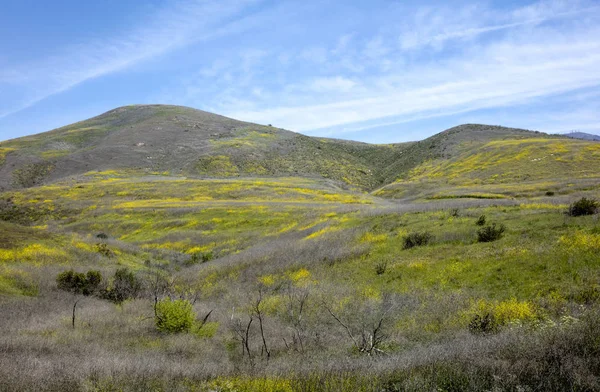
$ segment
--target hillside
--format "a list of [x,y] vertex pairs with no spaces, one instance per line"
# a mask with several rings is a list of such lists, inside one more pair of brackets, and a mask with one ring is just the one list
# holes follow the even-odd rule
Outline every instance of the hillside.
[[[87,173],[112,171],[131,177],[151,175],[183,176],[193,178],[276,178],[285,176],[334,180],[341,186],[353,186],[364,191],[376,190],[376,196],[394,198],[437,197],[494,194],[498,197],[506,196],[509,183],[538,182],[530,187],[537,194],[562,187],[561,179],[581,180],[584,187],[600,170],[599,145],[563,137],[505,127],[471,124],[455,127],[418,142],[383,145],[374,145],[350,141],[310,137],[269,126],[256,125],[189,108],[163,105],[137,105],[114,109],[97,117],[48,132],[0,143],[0,190],[28,187],[69,178],[77,178]],[[504,193],[493,187],[501,183]]]
[[596,141],[600,141],[600,136],[593,134],[582,132],[570,132],[562,135],[572,138],[586,140]]
[[167,106],[137,106],[117,109],[92,119],[42,134],[1,143],[0,259],[0,391],[73,391],[435,391],[600,390],[600,345],[600,231],[597,208],[586,215],[567,214],[573,201],[600,197],[600,144],[510,128],[471,124],[453,128],[419,142],[385,146],[303,136],[276,128],[250,124],[191,109]]
[[0,188],[27,187],[92,171],[127,170],[138,174],[159,173],[174,175],[219,177],[258,176],[290,176],[328,178],[367,189],[383,184],[382,169],[397,159],[405,145],[379,146],[362,143],[310,137],[272,127],[247,123],[190,108],[161,105],[138,105],[115,109],[94,118],[44,133],[0,143]]
[[397,161],[397,165],[408,161],[413,163],[393,170],[399,174],[395,181],[377,190],[374,195],[391,198],[445,198],[464,197],[491,198],[544,196],[547,192],[568,194],[594,185],[600,176],[600,144],[540,133],[507,128],[478,125],[465,125],[448,130],[409,147],[403,152],[404,156],[412,155],[413,159]]

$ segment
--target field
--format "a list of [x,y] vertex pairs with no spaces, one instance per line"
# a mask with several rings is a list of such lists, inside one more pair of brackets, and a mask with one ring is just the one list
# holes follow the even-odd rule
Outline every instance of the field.
[[[494,173],[506,173],[500,159],[488,157],[484,149],[480,155],[461,156],[456,162],[413,169],[407,181],[416,186],[389,185],[415,194],[399,201],[384,199],[386,188],[370,194],[332,180],[284,177],[190,178],[165,173],[145,174],[122,170],[95,171],[42,186],[6,191],[0,197],[0,330],[0,390],[111,391],[131,390],[230,391],[404,390],[479,391],[600,390],[600,215],[570,216],[565,213],[571,203],[583,197],[599,197],[599,185],[585,164],[576,166],[583,172],[571,181],[549,179],[552,173],[538,172],[532,181],[524,181],[518,170],[489,182]],[[127,268],[137,283],[135,294],[120,302],[108,296],[75,294],[58,288],[56,276],[73,268],[77,272],[99,270],[110,292],[117,293],[117,269]],[[193,303],[194,320],[187,332],[171,333],[157,330],[156,302],[168,297]],[[548,150],[560,155],[558,141],[544,139],[520,150],[526,161]],[[491,242],[478,241],[485,227],[506,229]],[[582,163],[598,152],[580,148]],[[425,184],[443,178],[445,186]],[[466,165],[481,167],[480,173]]]

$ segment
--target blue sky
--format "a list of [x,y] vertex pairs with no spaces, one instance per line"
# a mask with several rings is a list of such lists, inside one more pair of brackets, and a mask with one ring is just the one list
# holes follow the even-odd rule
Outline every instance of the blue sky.
[[600,134],[600,3],[596,0],[486,1],[319,0],[291,1],[257,0],[124,0],[82,1],[0,0],[0,140],[41,132],[93,116],[122,105],[152,103],[185,105],[257,123],[270,124],[306,134],[381,143],[418,140],[460,123],[487,123],[553,132],[580,131]]

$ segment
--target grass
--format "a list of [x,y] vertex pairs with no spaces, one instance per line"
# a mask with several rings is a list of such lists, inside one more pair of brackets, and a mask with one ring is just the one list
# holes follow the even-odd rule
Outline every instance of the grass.
[[[600,153],[600,145],[583,141],[533,137],[529,137],[506,140],[493,140],[482,143],[471,143],[465,142],[457,147],[450,156],[445,155],[435,156],[413,167],[409,172],[394,183],[377,190],[375,194],[381,197],[404,198],[416,195],[425,196],[429,199],[456,198],[491,198],[543,196],[549,191],[559,194],[570,194],[576,192],[578,184],[580,190],[592,188],[597,189],[597,174],[600,169],[598,158]],[[439,191],[444,188],[449,189],[443,193]],[[564,178],[572,179],[565,184]]]
[[[200,179],[104,170],[69,181],[2,193],[18,211],[38,211],[27,220],[15,214],[0,222],[0,329],[0,389],[27,390],[413,390],[565,390],[598,390],[598,317],[600,293],[600,225],[597,214],[573,217],[564,213],[581,192],[520,200],[478,198],[431,199],[408,205],[396,204],[322,180],[290,178]],[[71,329],[71,313],[76,296],[56,289],[55,276],[64,271],[98,269],[106,278],[126,266],[144,283],[140,296],[117,305],[98,298],[80,298],[76,327]],[[154,300],[166,298],[189,300],[197,317],[189,333],[162,334],[154,326]],[[477,243],[477,218],[484,214],[488,222],[506,226],[503,237],[492,243]],[[476,316],[493,315],[499,329],[491,334],[472,334],[468,328]],[[413,233],[431,233],[429,244],[404,250],[404,238]],[[370,341],[379,342],[369,357],[360,348]],[[463,188],[437,194],[461,195]],[[511,192],[519,192],[519,184],[512,184]],[[489,194],[487,189],[465,194]],[[593,196],[596,188],[583,191]],[[199,262],[204,254],[214,256]]]

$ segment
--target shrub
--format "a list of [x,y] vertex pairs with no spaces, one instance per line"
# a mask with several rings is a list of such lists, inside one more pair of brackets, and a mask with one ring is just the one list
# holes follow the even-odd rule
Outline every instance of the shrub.
[[214,256],[212,252],[207,252],[205,253],[199,252],[195,253],[193,253],[190,258],[186,263],[188,265],[192,265],[202,262],[200,263],[205,263],[209,261],[213,260]]
[[96,243],[96,248],[97,252],[106,257],[112,257],[113,254],[111,250],[109,249],[107,244],[105,243],[98,243],[97,245]]
[[598,212],[599,207],[600,203],[594,199],[590,199],[583,197],[576,201],[569,206],[567,213],[570,216],[577,216],[592,215]]
[[134,274],[126,268],[121,268],[116,270],[111,287],[105,291],[104,298],[116,303],[121,303],[126,300],[135,297],[141,289],[141,284]]
[[490,242],[498,240],[502,237],[506,227],[502,224],[497,226],[494,222],[493,224],[486,226],[482,228],[477,231],[478,242]]
[[553,191],[549,191],[545,192],[545,195],[548,196],[554,196],[555,194],[555,192]]
[[381,275],[385,273],[387,269],[387,262],[383,261],[385,262],[380,262],[375,265],[375,270],[377,275]]
[[449,213],[451,217],[459,217],[460,215],[460,210],[458,208],[454,208],[450,210]]
[[497,332],[498,328],[498,324],[493,314],[489,313],[485,313],[483,316],[476,314],[469,323],[468,328],[471,333],[478,334],[487,334]]
[[484,226],[486,223],[486,217],[485,215],[481,215],[476,221],[476,225],[480,226]]
[[56,279],[58,288],[62,290],[71,292],[76,294],[91,295],[95,293],[99,290],[102,280],[102,276],[99,271],[91,270],[85,274],[76,272],[72,270],[68,270],[59,274]]
[[178,299],[180,300],[172,300],[169,298],[159,301],[156,306],[156,312],[155,323],[157,328],[160,332],[171,333],[188,332],[192,327],[196,318],[196,314],[193,312],[192,305],[188,300]]
[[409,249],[418,246],[422,246],[426,245],[432,241],[433,237],[432,233],[426,232],[414,232],[409,234],[404,238],[403,249]]

